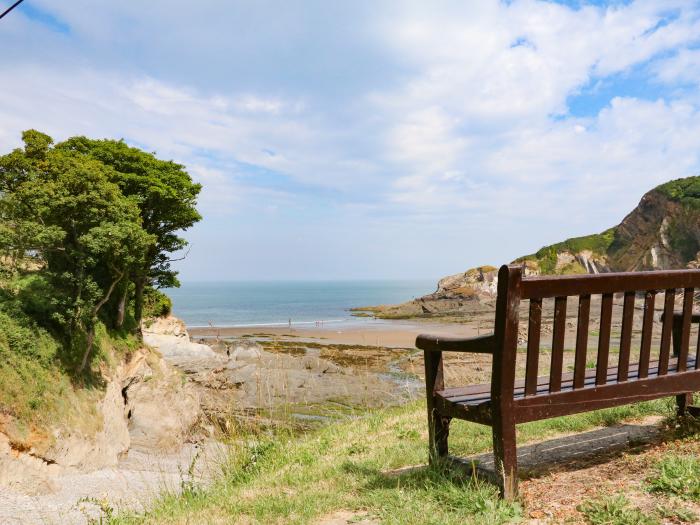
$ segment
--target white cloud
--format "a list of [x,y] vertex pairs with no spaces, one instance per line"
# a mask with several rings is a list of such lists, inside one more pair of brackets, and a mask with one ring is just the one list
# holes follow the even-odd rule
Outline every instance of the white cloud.
[[[290,213],[309,218],[294,226],[295,231],[327,229],[329,238],[337,235],[338,224],[357,226],[368,236],[367,244],[386,249],[386,268],[404,267],[399,248],[416,241],[434,247],[447,240],[455,247],[433,272],[455,271],[474,262],[496,262],[563,236],[594,231],[616,223],[645,190],[663,181],[700,172],[700,98],[681,84],[700,84],[700,52],[692,47],[700,38],[700,6],[695,2],[640,1],[608,8],[589,6],[576,10],[560,4],[532,0],[440,3],[440,8],[420,2],[354,3],[331,9],[324,2],[284,8],[212,1],[187,14],[165,2],[136,3],[36,2],[69,24],[71,37],[40,31],[28,20],[16,16],[6,35],[17,59],[1,64],[0,148],[18,145],[20,130],[36,126],[60,139],[76,134],[126,138],[137,145],[184,163],[205,186],[201,201],[205,215],[221,215],[246,206],[283,217]],[[657,101],[622,93],[583,117],[570,115],[569,98],[641,66],[663,87]],[[335,255],[344,266],[364,266],[362,244]],[[477,261],[468,245],[479,238],[479,252],[493,254]],[[427,248],[424,258],[405,267],[432,268]],[[506,229],[517,230],[511,244],[499,239]],[[283,238],[289,223],[274,223]],[[29,55],[17,54],[23,37]],[[387,238],[403,235],[393,249]],[[393,235],[376,233],[385,227]]]
[[700,85],[700,49],[681,49],[677,54],[665,60],[658,62],[653,69],[659,80],[667,84],[686,83]]
[[[507,213],[548,199],[551,206],[574,193],[579,206],[609,208],[616,203],[613,193],[602,197],[599,187],[638,198],[638,193],[668,178],[686,176],[698,170],[698,108],[688,101],[650,103],[634,99],[615,99],[596,116],[582,119],[567,115],[566,100],[597,76],[620,73],[700,36],[699,6],[685,3],[663,4],[645,2],[609,9],[586,7],[577,11],[558,5],[524,0],[510,5],[499,3],[459,6],[452,10],[406,9],[386,27],[386,40],[416,71],[403,86],[392,92],[371,95],[375,105],[392,108],[385,144],[406,173],[395,182],[393,200],[430,210],[484,208]],[[660,68],[669,78],[679,65],[659,59]],[[467,174],[459,182],[445,177],[454,170]],[[687,64],[696,58],[684,53],[674,60]],[[676,17],[660,24],[674,7]]]

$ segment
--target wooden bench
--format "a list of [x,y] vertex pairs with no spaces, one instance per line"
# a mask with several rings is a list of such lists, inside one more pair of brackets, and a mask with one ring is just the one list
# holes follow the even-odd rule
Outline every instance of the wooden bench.
[[[676,395],[679,413],[690,411],[695,415],[699,409],[690,406],[693,392],[700,391],[700,340],[690,353],[691,323],[700,321],[700,315],[693,313],[693,292],[700,287],[700,270],[659,271],[523,278],[521,266],[510,265],[499,268],[494,334],[472,338],[455,338],[419,335],[415,345],[424,351],[429,431],[430,462],[451,459],[448,455],[448,435],[451,418],[456,418],[492,426],[496,479],[503,497],[512,499],[517,493],[516,424]],[[444,388],[442,351],[492,354],[491,384]],[[554,298],[553,326],[549,376],[538,376],[543,299]],[[579,297],[573,372],[563,373],[567,299],[570,295]],[[520,301],[529,299],[529,309],[524,379],[516,380],[516,355],[518,350]],[[587,368],[591,296],[601,295],[599,332],[595,368]],[[619,357],[613,365],[609,360],[613,308],[615,293],[623,300],[619,352]],[[642,306],[642,325],[640,349],[636,362],[630,363],[635,301]],[[663,310],[658,360],[651,360],[655,305],[662,294]],[[682,311],[677,313],[673,309],[677,293],[682,295]]]

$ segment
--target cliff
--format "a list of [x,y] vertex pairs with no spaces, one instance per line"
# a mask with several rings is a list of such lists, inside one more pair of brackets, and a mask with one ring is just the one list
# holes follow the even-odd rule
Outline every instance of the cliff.
[[[540,249],[535,253],[517,258],[513,263],[522,263],[526,275],[601,273],[615,271],[630,271],[700,267],[700,175],[671,181],[657,187],[645,194],[637,206],[616,226],[598,234],[572,238]],[[435,292],[403,304],[361,308],[357,312],[368,312],[380,318],[399,318],[445,316],[459,316],[488,307],[495,297],[497,281],[497,269],[491,265],[469,269],[465,272],[445,277],[439,281]]]

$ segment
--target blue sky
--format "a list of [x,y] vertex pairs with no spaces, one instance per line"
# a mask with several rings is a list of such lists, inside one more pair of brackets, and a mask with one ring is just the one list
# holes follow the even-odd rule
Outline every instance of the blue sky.
[[205,185],[199,204],[205,220],[186,234],[192,245],[187,259],[178,264],[184,280],[273,279],[435,278],[481,264],[499,264],[567,237],[601,231],[619,222],[647,190],[668,179],[700,174],[700,2],[604,2],[484,1],[476,2],[310,1],[258,2],[204,1],[193,3],[164,1],[27,0],[0,22],[2,82],[0,86],[0,151],[18,146],[22,129],[37,128],[59,139],[78,134],[117,138],[185,164],[193,177]]

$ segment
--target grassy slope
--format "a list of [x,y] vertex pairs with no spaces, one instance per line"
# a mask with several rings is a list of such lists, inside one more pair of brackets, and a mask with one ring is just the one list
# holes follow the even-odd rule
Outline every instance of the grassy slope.
[[[183,495],[164,495],[146,515],[122,515],[110,520],[113,524],[152,523],[313,523],[316,519],[342,509],[353,511],[377,519],[383,523],[410,524],[504,523],[518,519],[522,512],[520,505],[500,502],[492,486],[471,480],[459,479],[435,468],[390,475],[388,471],[426,462],[426,418],[422,402],[415,402],[406,406],[369,412],[350,421],[333,424],[304,436],[254,434],[250,430],[236,434],[229,462],[222,466],[221,478],[208,488],[187,487]],[[670,414],[670,404],[661,401],[521,425],[518,430],[520,444],[562,433],[577,432],[595,426],[612,424],[623,419],[640,417],[652,413]],[[490,429],[484,426],[456,421],[451,434],[451,449],[455,454],[470,455],[491,449]]]
[[[87,381],[83,378],[77,379],[61,364],[60,353],[61,345],[51,333],[37,325],[32,318],[24,313],[17,300],[5,290],[0,299],[0,430],[6,433],[18,448],[40,447],[50,444],[52,428],[63,427],[79,430],[89,435],[99,430],[101,425],[101,417],[97,412],[96,403],[104,394],[100,379]],[[95,364],[102,363],[109,367],[116,357],[136,347],[137,341],[131,336],[108,335],[103,326],[97,332],[97,353]]]

